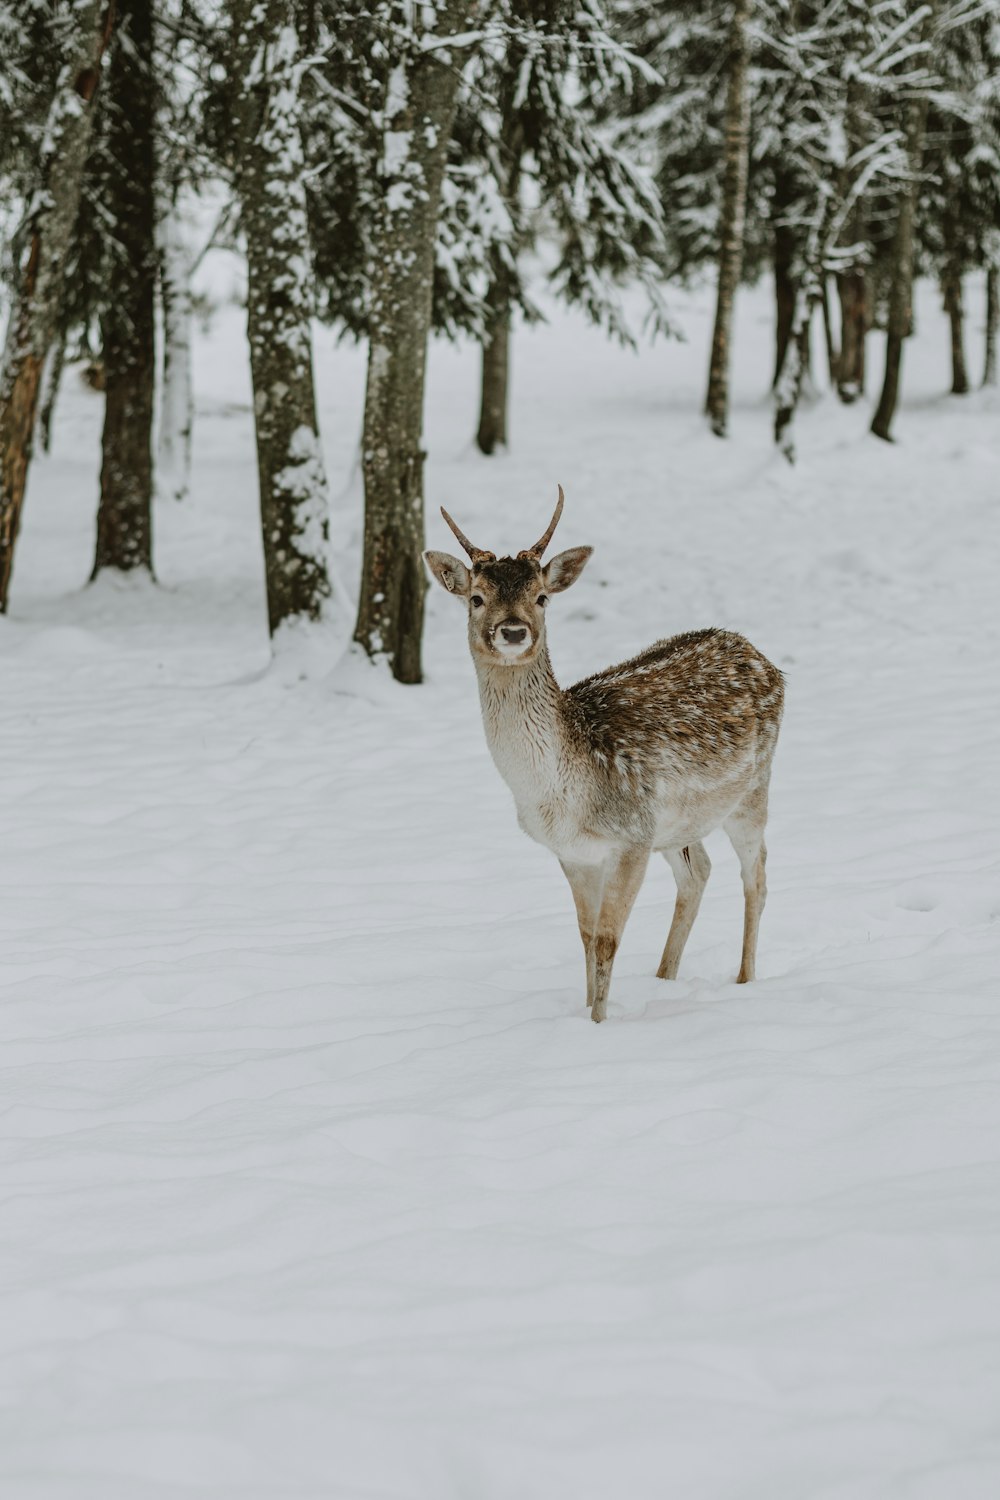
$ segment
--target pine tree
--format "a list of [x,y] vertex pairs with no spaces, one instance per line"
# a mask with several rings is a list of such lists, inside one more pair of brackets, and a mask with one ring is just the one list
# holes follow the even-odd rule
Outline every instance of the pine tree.
[[[992,3],[953,8],[942,20],[939,39],[934,48],[934,65],[940,79],[930,96],[916,230],[922,267],[933,270],[938,276],[949,321],[952,394],[966,394],[970,387],[965,351],[965,281],[971,271],[985,268],[988,277],[995,260],[1000,232],[1000,3]],[[987,330],[989,325],[989,285],[987,281]]]
[[615,99],[631,90],[634,76],[649,70],[623,46],[603,5],[594,0],[582,7],[573,0],[517,0],[501,12],[506,28],[497,43],[481,47],[460,101],[458,134],[464,155],[478,157],[496,182],[510,236],[493,244],[483,343],[483,376],[478,445],[486,453],[505,441],[511,314],[517,304],[530,318],[538,315],[518,276],[518,255],[527,238],[520,186],[540,205],[536,218],[561,252],[549,279],[554,294],[628,345],[635,340],[618,293],[621,284],[638,284],[645,294],[648,327],[655,332],[672,332],[661,289],[664,242],[661,212],[652,182],[632,158],[630,145],[612,121]]
[[43,367],[57,329],[65,266],[77,211],[94,116],[94,103],[104,54],[111,36],[114,9],[98,0],[76,0],[67,7],[60,68],[51,98],[37,163],[29,176],[31,194],[25,221],[19,234],[13,298],[0,376],[0,614],[7,611],[12,565],[31,454]]
[[844,347],[839,356],[834,349],[827,300],[829,274],[865,281],[869,245],[854,240],[860,226],[875,221],[879,196],[908,172],[898,147],[897,133],[860,108],[859,99],[880,100],[891,93],[888,71],[899,56],[898,16],[885,6],[878,14],[860,10],[851,0],[837,0],[818,12],[804,5],[795,10],[792,28],[774,37],[778,83],[767,123],[785,150],[784,170],[795,187],[784,200],[783,219],[792,243],[795,282],[799,287],[785,358],[775,385],[775,438],[790,461],[794,458],[793,422],[807,365],[809,325],[815,308],[823,309],[829,368],[846,398],[863,362],[864,311],[857,305],[843,324]]
[[721,438],[726,435],[728,420],[730,348],[734,298],[741,275],[749,145],[749,92],[748,88],[750,0],[733,0],[729,48],[722,207],[719,228],[719,262],[715,322],[713,332],[706,409],[712,431]]
[[108,66],[103,100],[109,160],[103,207],[112,249],[107,261],[112,293],[106,297],[101,323],[105,386],[105,416],[102,441],[102,469],[93,578],[103,569],[152,571],[151,515],[153,480],[151,451],[155,376],[154,311],[156,272],[154,233],[154,137],[155,93],[152,64],[153,20],[150,0],[117,0],[119,23]]
[[421,681],[421,637],[426,584],[422,560],[424,519],[422,431],[427,344],[431,327],[435,247],[442,187],[457,97],[461,40],[475,14],[471,0],[441,0],[434,11],[387,0],[375,8],[382,27],[385,70],[377,105],[380,124],[379,197],[371,240],[369,346],[362,461],[365,493],[364,553],[355,640],[371,658],[385,658],[396,680],[410,684]]
[[[911,332],[914,261],[914,233],[919,181],[923,162],[925,128],[928,108],[928,89],[926,85],[912,87],[905,111],[905,148],[909,166],[910,180],[899,193],[896,226],[891,253],[885,372],[881,396],[871,426],[871,432],[889,442],[898,396],[903,341]],[[930,46],[937,0],[931,0],[918,14],[919,26],[912,27],[917,33],[910,45],[919,48],[918,56],[924,55]]]
[[312,365],[308,218],[304,182],[300,89],[302,64],[292,0],[229,0],[229,62],[236,133],[234,173],[240,199],[248,262],[248,321],[269,626],[272,636],[285,621],[319,618],[330,591],[327,562],[328,491],[317,426]]
[[180,501],[187,497],[190,485],[194,413],[192,365],[193,294],[192,281],[197,266],[230,215],[225,211],[211,238],[195,234],[192,223],[206,176],[204,112],[207,94],[201,80],[212,51],[209,33],[211,13],[206,14],[191,0],[158,0],[155,31],[156,71],[158,79],[156,225],[163,354],[158,406],[156,470],[157,491]]

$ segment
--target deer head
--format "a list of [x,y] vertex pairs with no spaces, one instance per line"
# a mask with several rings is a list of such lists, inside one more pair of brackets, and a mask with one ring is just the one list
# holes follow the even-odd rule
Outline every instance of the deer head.
[[562,512],[565,497],[559,485],[557,506],[548,527],[537,543],[514,556],[501,557],[471,544],[442,506],[442,515],[470,558],[471,568],[447,553],[430,550],[423,555],[434,578],[448,592],[467,601],[469,640],[473,656],[492,665],[524,665],[534,660],[545,647],[545,606],[550,595],[563,591],[577,580],[593,550],[589,547],[575,547],[557,555],[543,566],[542,559]]

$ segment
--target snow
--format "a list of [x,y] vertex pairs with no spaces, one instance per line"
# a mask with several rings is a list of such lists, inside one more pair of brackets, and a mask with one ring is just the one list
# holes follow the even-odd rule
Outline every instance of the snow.
[[[50,456],[36,458],[0,653],[6,724],[0,842],[4,1134],[0,1334],[6,1389],[0,1475],[15,1500],[314,1500],[660,1500],[991,1500],[1000,1485],[1000,1036],[996,666],[997,394],[946,397],[948,334],[935,288],[920,286],[894,446],[869,437],[870,403],[802,405],[795,469],[770,447],[768,291],[739,296],[730,440],[708,435],[700,412],[711,322],[703,293],[677,309],[690,339],[629,354],[564,314],[514,336],[510,455],[487,461],[475,453],[476,349],[432,349],[427,440],[428,545],[451,548],[439,502],[478,543],[505,552],[537,536],[563,483],[567,507],[554,546],[595,545],[590,568],[547,615],[557,673],[567,682],[674,631],[714,624],[742,630],[787,672],[787,716],[775,766],[758,983],[737,988],[741,887],[726,840],[709,840],[714,869],[676,984],[654,979],[673,896],[663,861],[647,877],[615,968],[607,1024],[590,1024],[570,892],[553,858],[522,835],[483,738],[461,609],[440,590],[429,595],[425,686],[401,689],[344,647],[351,621],[327,629],[329,673],[304,679],[269,665],[243,313],[229,306],[195,336],[196,428],[191,500],[156,510],[157,586],[103,577],[88,589],[102,405],[68,372]],[[356,579],[362,527],[356,461],[366,354],[319,334],[316,371],[328,473],[343,476],[330,524],[341,576]]]

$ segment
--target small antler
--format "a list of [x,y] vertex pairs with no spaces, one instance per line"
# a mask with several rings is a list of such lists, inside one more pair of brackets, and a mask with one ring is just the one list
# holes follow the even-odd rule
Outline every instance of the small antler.
[[564,493],[561,484],[558,487],[558,502],[547,530],[534,546],[519,553],[519,557],[526,558],[533,558],[540,561],[552,537],[561,516],[564,504]]
[[443,506],[440,507],[442,516],[470,558],[473,563],[496,561],[494,553],[474,546],[459,528]]

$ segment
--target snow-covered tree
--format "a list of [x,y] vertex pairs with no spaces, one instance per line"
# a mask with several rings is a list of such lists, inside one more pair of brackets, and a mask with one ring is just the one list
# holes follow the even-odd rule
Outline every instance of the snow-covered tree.
[[655,331],[670,331],[661,288],[663,243],[659,203],[651,181],[616,141],[606,119],[615,96],[631,88],[633,73],[644,68],[617,39],[601,0],[516,0],[496,10],[492,26],[464,77],[455,132],[463,161],[492,181],[500,208],[493,214],[488,283],[484,306],[482,399],[477,441],[484,453],[505,442],[511,312],[518,305],[530,318],[538,315],[519,276],[518,253],[530,236],[529,223],[555,245],[556,257],[548,278],[555,294],[626,343],[635,339],[619,294],[624,284],[644,287],[650,322]]
[[152,571],[152,440],[155,376],[154,302],[156,281],[155,216],[153,17],[149,0],[117,0],[118,27],[110,53],[102,101],[106,163],[102,206],[106,245],[106,281],[101,320],[105,399],[101,479],[93,577],[106,568]]
[[911,333],[916,209],[924,154],[925,132],[932,75],[927,72],[927,62],[935,35],[937,0],[930,0],[914,13],[901,20],[897,35],[891,39],[898,49],[910,79],[904,106],[904,138],[909,178],[897,193],[896,220],[890,258],[885,372],[881,394],[871,425],[872,433],[889,441],[898,396],[903,340]]
[[943,16],[938,45],[934,49],[934,65],[940,81],[930,94],[924,156],[917,215],[920,266],[937,274],[949,320],[953,394],[965,394],[970,387],[965,348],[965,280],[971,270],[987,271],[987,365],[992,334],[995,349],[996,269],[1000,252],[1000,2],[989,0],[974,7],[971,15],[958,8]]
[[248,263],[248,322],[269,624],[272,635],[287,621],[319,618],[330,590],[327,559],[328,491],[317,426],[312,364],[311,325],[312,303],[304,156],[301,133],[301,85],[303,65],[292,0],[229,0],[228,64],[235,139],[232,148],[233,171],[240,200]]
[[421,635],[426,584],[421,554],[424,541],[422,432],[427,343],[431,328],[435,254],[439,209],[462,62],[479,9],[474,0],[440,0],[436,6],[414,7],[399,0],[384,0],[373,6],[381,66],[374,102],[379,133],[378,197],[368,270],[369,350],[362,456],[365,496],[364,553],[355,640],[372,658],[384,658],[398,681],[413,683],[421,681]]
[[[14,237],[11,304],[0,373],[0,614],[7,610],[12,565],[31,454],[44,365],[57,329],[66,261],[79,203],[83,173],[89,147],[102,60],[111,35],[114,11],[99,0],[67,0],[51,19],[59,65],[37,148],[19,174],[27,199],[25,215]],[[31,19],[41,25],[36,7],[30,7]],[[22,47],[19,54],[30,70],[30,60]]]
[[212,230],[204,230],[201,195],[206,188],[218,187],[206,169],[204,112],[211,55],[210,30],[213,18],[209,6],[190,0],[158,0],[155,39],[158,80],[156,226],[162,330],[162,369],[158,407],[156,467],[157,491],[180,501],[187,497],[190,481],[194,411],[192,370],[193,278],[198,265],[223,224],[230,225],[228,185]]
[[723,195],[718,231],[719,249],[716,311],[712,340],[706,410],[712,431],[718,436],[726,436],[728,415],[728,383],[733,302],[741,274],[749,148],[749,106],[750,0],[733,0],[727,60],[727,91],[723,164]]

